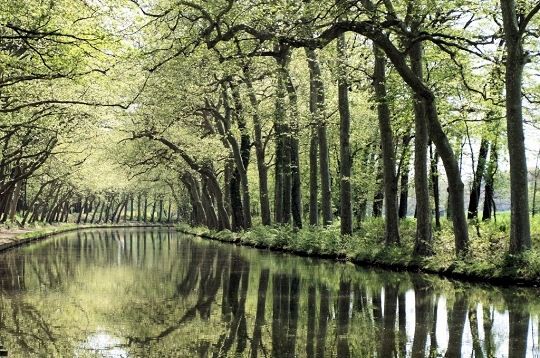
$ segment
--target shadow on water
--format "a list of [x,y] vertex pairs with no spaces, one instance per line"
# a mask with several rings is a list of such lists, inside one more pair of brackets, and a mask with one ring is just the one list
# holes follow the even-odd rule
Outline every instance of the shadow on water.
[[0,255],[0,341],[13,357],[231,357],[538,357],[540,298],[536,289],[492,287],[453,282],[432,276],[364,269],[352,265],[272,253],[201,240],[169,231],[127,229],[86,231],[60,236]]

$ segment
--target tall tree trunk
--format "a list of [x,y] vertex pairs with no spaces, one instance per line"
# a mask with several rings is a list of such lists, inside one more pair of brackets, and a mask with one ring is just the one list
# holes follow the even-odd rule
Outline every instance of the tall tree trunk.
[[298,122],[299,117],[298,108],[298,99],[296,90],[288,69],[286,69],[286,87],[288,92],[290,113],[289,119],[290,125],[290,150],[291,194],[291,210],[293,221],[293,226],[296,228],[302,228],[302,213],[300,165],[299,150],[299,142],[298,137],[299,133]]
[[144,195],[144,202],[143,217],[143,221],[146,223],[148,219],[147,218],[148,200],[148,195],[146,192]]
[[532,207],[531,212],[532,216],[534,217],[536,213],[536,206],[537,190],[537,186],[538,178],[540,174],[539,168],[540,150],[539,150],[537,154],[535,167],[534,174],[533,195]]
[[351,174],[351,168],[352,162],[351,158],[350,137],[350,111],[349,107],[347,69],[346,71],[347,60],[345,36],[343,33],[338,39],[337,43],[338,63],[338,106],[340,117],[340,230],[342,235],[352,235],[352,229]]
[[156,208],[157,200],[155,194],[154,196],[152,206],[151,214],[150,218],[150,222],[153,223],[154,223],[155,217]]
[[372,209],[372,217],[380,217],[382,216],[384,197],[384,172],[382,156],[382,151],[379,147],[381,154],[379,158],[377,158],[375,168],[375,191],[373,196]]
[[61,221],[65,223],[67,223],[69,218],[70,210],[70,204],[69,200],[65,202],[64,206],[63,217]]
[[[251,209],[251,203],[248,178],[247,173],[250,159],[251,139],[246,124],[246,120],[244,116],[244,110],[237,84],[231,80],[229,83],[231,90],[234,106],[234,114],[240,134],[240,147],[235,139],[231,143],[235,159],[237,163],[236,168],[241,181],[242,205],[243,209],[244,223],[243,228],[248,229],[252,226]],[[228,139],[234,139],[234,135]],[[228,128],[228,132],[230,133],[230,128]]]
[[163,197],[162,197],[160,198],[159,199],[159,209],[158,222],[162,222],[163,220]]
[[309,150],[309,221],[311,226],[318,226],[319,222],[318,203],[318,136],[316,127],[316,123],[313,118],[316,114],[316,89],[313,88],[315,85],[314,81],[310,81],[310,111],[312,115],[310,147]]
[[94,210],[92,214],[92,216],[90,220],[90,223],[95,223],[95,221],[96,215],[99,210],[101,204],[101,200],[100,199],[96,199],[98,200],[96,206],[95,204]]
[[60,195],[62,188],[61,189],[60,185],[56,191],[54,198],[51,202],[45,209],[41,221],[52,222],[52,217],[58,204],[60,199]]
[[241,197],[241,183],[240,175],[237,168],[234,168],[232,175],[229,182],[229,191],[232,218],[231,223],[233,231],[238,231],[244,228],[245,225],[244,220],[243,209],[243,205]]
[[[194,224],[197,225],[206,225],[210,228],[217,228],[217,218],[216,216],[215,221],[207,219],[206,211],[205,210],[201,199],[200,188],[198,184],[192,176],[192,175],[186,172],[181,175],[181,180],[184,184],[189,192],[191,203],[192,204]],[[214,213],[213,217],[215,217],[215,211]]]
[[83,211],[85,211],[88,204],[88,197],[85,197],[84,202],[80,207],[78,215],[76,222],[77,224],[81,223],[82,215],[83,215]]
[[[506,44],[505,83],[506,105],[507,134],[510,168],[511,227],[510,232],[510,253],[517,254],[531,248],[531,243],[528,198],[528,174],[526,158],[523,126],[522,103],[522,79],[526,56],[523,47],[523,30],[520,25],[527,26],[518,22],[518,12],[516,8],[516,0],[501,0],[501,7]],[[521,12],[519,17],[523,18]]]
[[478,208],[480,199],[481,191],[481,185],[482,179],[484,175],[485,166],[489,149],[489,142],[484,136],[481,140],[480,148],[477,162],[477,166],[474,175],[470,196],[468,210],[468,219],[476,219],[478,216]]
[[497,139],[491,143],[490,147],[489,162],[486,170],[485,177],[485,190],[483,211],[482,220],[485,221],[490,220],[495,208],[494,207],[494,178],[496,173],[498,169],[498,152]]
[[326,122],[325,103],[325,91],[321,75],[320,65],[315,50],[311,49],[306,49],[308,59],[308,63],[310,75],[310,82],[314,83],[309,89],[316,90],[315,94],[316,102],[316,110],[314,120],[317,126],[317,132],[319,156],[319,164],[321,188],[321,202],[323,222],[323,226],[329,226],[332,222],[332,203],[330,178],[329,157],[329,152],[327,138]]
[[48,184],[54,184],[54,180],[50,181],[48,181],[41,184],[40,187],[37,192],[29,206],[29,207],[22,219],[21,226],[25,227],[24,226],[30,214],[34,212],[37,208],[37,203],[41,198],[41,196],[45,188]]
[[217,215],[216,210],[214,207],[212,198],[210,193],[211,191],[206,181],[202,186],[202,196],[201,203],[202,201],[202,206],[206,215],[206,222],[208,227],[220,230],[222,230],[223,226],[218,214]]
[[85,210],[85,216],[83,221],[85,225],[88,221],[88,218],[90,213],[92,210],[94,206],[95,198],[92,196],[88,204],[87,203],[87,207]]
[[409,133],[403,136],[402,141],[403,148],[402,153],[401,164],[400,187],[400,192],[398,214],[399,218],[403,219],[407,217],[408,205],[409,178],[410,159],[408,147],[412,137]]
[[268,168],[265,161],[265,143],[263,143],[262,130],[259,113],[259,103],[256,97],[248,70],[244,69],[245,82],[248,89],[248,94],[251,106],[253,110],[253,115],[252,113],[255,140],[254,143],[257,160],[257,164],[259,183],[259,198],[261,210],[261,219],[263,225],[271,225],[271,216],[269,196],[268,185]]
[[391,125],[391,119],[386,90],[386,84],[385,65],[386,59],[384,53],[374,44],[375,61],[373,78],[377,103],[378,117],[380,133],[383,168],[385,208],[385,243],[388,245],[400,242],[399,231],[399,222],[397,206],[397,188],[396,165],[392,130]]
[[[231,215],[231,223],[233,227],[237,225],[235,223],[235,218],[233,217],[234,213],[232,213],[231,194],[231,185],[234,168],[234,162],[230,159],[225,162],[224,166],[223,183],[224,203],[226,209]],[[222,135],[224,139],[224,134],[222,134]]]
[[440,217],[440,202],[439,179],[439,173],[438,168],[439,156],[437,150],[433,151],[431,142],[429,146],[430,154],[430,165],[431,183],[434,201],[435,226],[437,230],[441,228]]
[[129,199],[129,194],[126,194],[126,196],[124,208],[123,222],[126,222],[127,220],[128,205]]
[[134,215],[134,196],[132,192],[130,195],[130,213],[129,220],[132,221],[133,221]]
[[21,182],[20,180],[15,183],[10,202],[9,201],[8,212],[8,219],[11,221],[15,221],[16,212],[18,202],[20,197],[22,186],[22,180]]
[[[366,186],[356,186],[353,202],[357,203],[355,209],[355,215],[358,226],[365,220],[367,213],[367,201],[368,191]],[[362,158],[360,170],[360,173],[370,173],[375,172],[373,163],[374,155],[375,150],[373,149],[373,145],[369,145],[362,149]]]
[[277,93],[275,107],[275,114],[276,128],[278,123],[280,128],[279,133],[279,140],[281,144],[281,202],[282,208],[281,223],[285,224],[289,224],[291,219],[292,207],[291,195],[292,191],[291,162],[291,130],[288,121],[285,105],[285,100],[287,93],[287,64],[289,60],[289,56],[288,51],[284,51],[281,57],[276,58],[278,65]]
[[[449,199],[454,211],[452,218],[455,241],[455,248],[457,256],[462,256],[468,252],[469,247],[468,224],[465,213],[464,206],[464,187],[461,177],[460,168],[454,152],[439,120],[435,94],[423,81],[407,63],[403,55],[383,32],[370,27],[369,31],[362,28],[355,28],[354,30],[368,37],[378,44],[385,52],[394,65],[396,70],[407,84],[412,88],[418,98],[423,98],[428,122],[429,135],[436,146],[444,166],[449,185]],[[415,44],[420,46],[420,43]]]
[[137,222],[140,222],[141,220],[141,202],[142,196],[140,192],[137,196]]
[[281,69],[281,65],[278,60],[277,90],[275,106],[274,121],[275,143],[274,174],[275,178],[274,191],[274,221],[278,224],[283,224],[288,219],[283,216],[286,197],[284,198],[285,191],[284,184],[284,178],[287,167],[287,163],[285,163],[285,148],[286,144],[284,126],[283,122],[285,118],[284,97],[285,99],[285,86],[283,82],[283,78]]
[[219,223],[219,230],[223,230],[226,229],[230,230],[231,226],[228,213],[227,212],[224,203],[223,193],[222,192],[218,181],[214,172],[211,168],[205,166],[200,169],[201,174],[206,184],[209,191],[215,199],[217,207],[217,212]]
[[[429,187],[427,171],[428,126],[426,112],[425,99],[415,93],[414,98],[415,130],[415,154],[414,158],[415,174],[416,216],[417,222],[415,244],[414,250],[415,254],[422,256],[427,256],[432,255],[433,251],[432,244],[432,232],[431,213],[429,195]],[[422,46],[420,42],[413,44],[410,50],[411,67],[415,74],[419,79],[423,78]]]

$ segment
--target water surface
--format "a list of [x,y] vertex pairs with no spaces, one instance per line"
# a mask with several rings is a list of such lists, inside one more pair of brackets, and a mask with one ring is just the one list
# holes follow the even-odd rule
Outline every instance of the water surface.
[[152,229],[117,229],[73,232],[0,254],[0,341],[8,350],[11,357],[337,357],[538,357],[540,297],[538,289],[504,288],[453,282],[432,276],[359,268],[349,264],[297,257],[203,240],[174,232]]

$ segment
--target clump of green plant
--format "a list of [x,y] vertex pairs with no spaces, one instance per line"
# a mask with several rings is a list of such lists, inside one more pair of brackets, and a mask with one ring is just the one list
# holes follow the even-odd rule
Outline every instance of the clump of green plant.
[[[540,239],[537,233],[533,235],[533,249],[518,258],[508,256],[509,219],[508,215],[499,215],[497,221],[478,222],[470,224],[470,249],[468,255],[456,259],[452,223],[445,219],[441,220],[441,226],[433,229],[433,256],[422,258],[414,255],[414,249],[416,230],[416,220],[410,217],[400,222],[400,244],[386,245],[384,238],[384,218],[370,218],[361,223],[352,235],[344,236],[340,235],[339,220],[327,227],[307,227],[300,229],[294,229],[290,225],[270,226],[257,225],[245,232],[234,233],[230,231],[212,232],[204,228],[187,228],[179,225],[179,229],[201,235],[207,235],[222,241],[242,243],[258,247],[284,250],[311,255],[320,255],[341,258],[360,263],[419,269],[431,272],[455,273],[480,278],[499,278],[512,277],[530,280],[540,280]],[[533,227],[538,226],[540,233],[540,218],[532,218]]]

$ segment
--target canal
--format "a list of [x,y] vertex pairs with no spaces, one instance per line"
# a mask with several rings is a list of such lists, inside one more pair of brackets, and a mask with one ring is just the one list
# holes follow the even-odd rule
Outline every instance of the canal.
[[533,288],[501,287],[452,281],[434,276],[361,268],[351,264],[293,256],[209,241],[162,229],[102,229],[67,233],[0,254],[0,342],[12,357],[352,357],[539,357],[540,290]]

